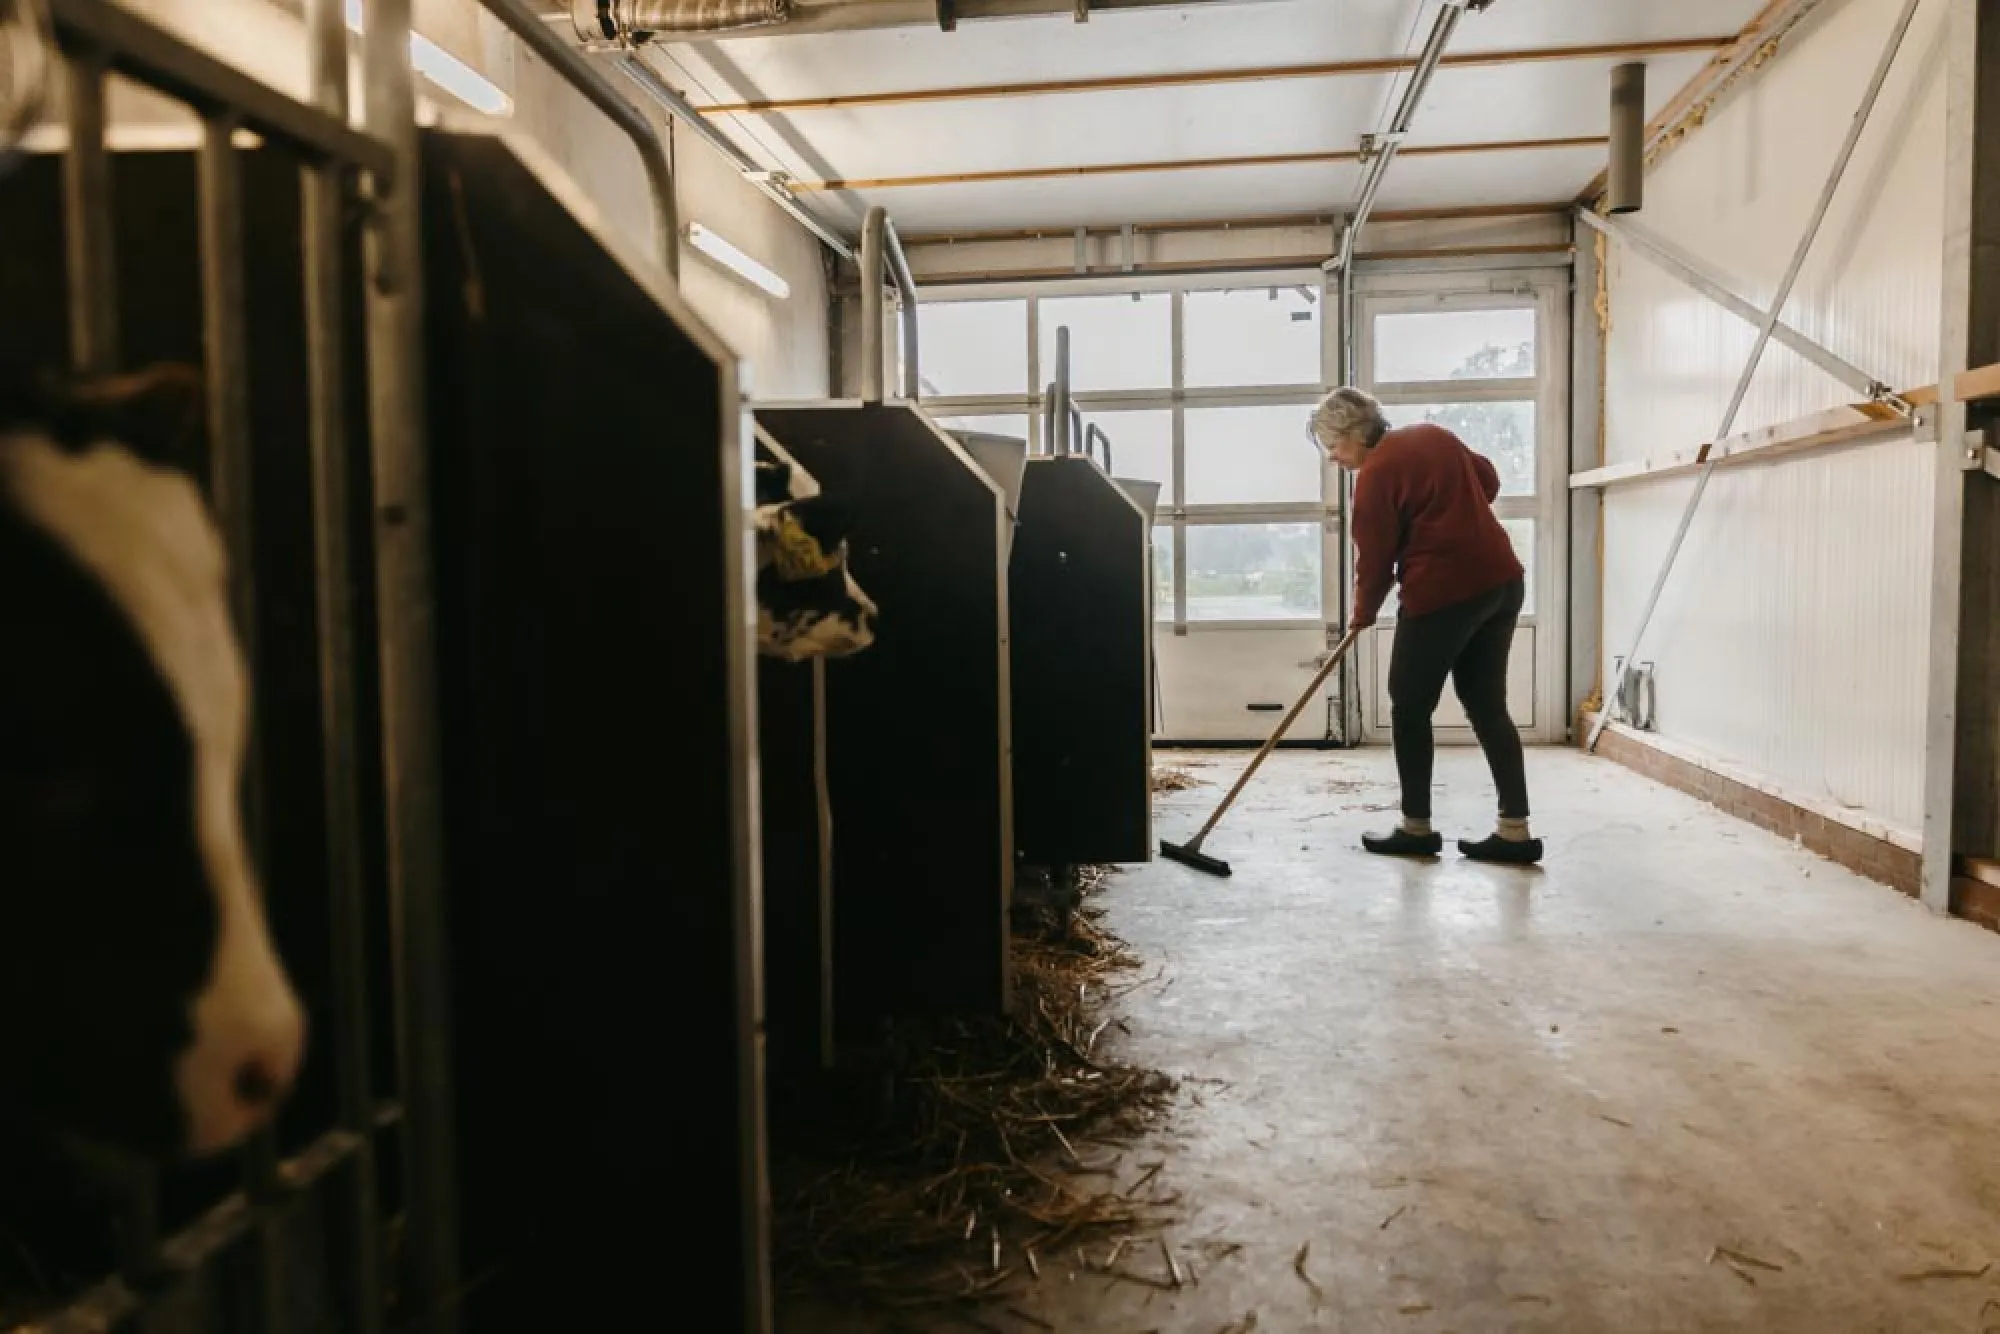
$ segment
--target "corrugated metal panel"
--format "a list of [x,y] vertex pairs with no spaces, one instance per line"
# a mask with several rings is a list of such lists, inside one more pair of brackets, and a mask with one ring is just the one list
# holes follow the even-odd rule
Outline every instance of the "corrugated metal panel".
[[[1910,829],[1920,824],[1932,467],[1926,447],[1903,441],[1717,474],[1639,656],[1656,664],[1660,732],[1781,782]],[[1896,0],[1846,0],[1794,40],[1778,60],[1659,165],[1640,218],[1761,299],[1774,290],[1898,6]],[[1785,315],[1788,321],[1898,388],[1935,381],[1941,269],[1943,3],[1923,5]],[[1649,265],[1614,246],[1608,270],[1611,328],[1607,349],[1606,451],[1613,462],[1686,447],[1711,436],[1755,332]],[[1622,653],[1693,482],[1685,479],[1612,490],[1605,506],[1605,653]],[[1748,430],[1851,401],[1852,393],[1785,349],[1770,347],[1736,426]]]

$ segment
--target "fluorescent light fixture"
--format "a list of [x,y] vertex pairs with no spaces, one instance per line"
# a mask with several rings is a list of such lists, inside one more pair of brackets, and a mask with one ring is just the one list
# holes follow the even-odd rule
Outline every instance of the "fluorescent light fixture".
[[[477,111],[496,116],[510,115],[514,104],[509,96],[470,67],[422,35],[412,32],[410,40],[412,68]],[[346,0],[346,24],[356,35],[364,32],[362,0]]]
[[687,240],[695,249],[758,288],[779,299],[788,298],[790,291],[789,284],[779,275],[700,223],[690,223],[687,227]]

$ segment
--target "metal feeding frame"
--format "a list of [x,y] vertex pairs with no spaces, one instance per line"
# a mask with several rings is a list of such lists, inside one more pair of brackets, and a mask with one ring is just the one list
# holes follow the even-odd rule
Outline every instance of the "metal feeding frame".
[[879,205],[869,208],[863,226],[860,257],[860,284],[862,331],[862,401],[876,405],[884,400],[885,368],[884,293],[887,279],[893,279],[900,297],[903,397],[914,404],[921,395],[919,352],[918,290],[902,245],[885,208]]
[[[1905,0],[1883,49],[1771,303],[1759,321],[1758,334],[1740,372],[1732,394],[1713,439],[1719,441],[1728,438],[1766,348],[1845,173],[1921,0]],[[1643,640],[1701,500],[1722,455],[1711,452],[1702,465],[1617,672],[1586,741],[1585,750],[1593,752],[1611,717],[1610,700],[1622,697]],[[1910,405],[1888,393],[1880,399],[1906,417],[1911,415]]]
[[[115,73],[181,102],[199,117],[198,222],[211,499],[228,553],[233,614],[247,657],[256,652],[243,183],[239,130],[300,161],[305,322],[328,877],[335,1124],[282,1168],[274,1134],[262,1133],[242,1154],[241,1190],[173,1239],[162,1238],[157,1175],[136,1172],[122,1207],[120,1273],[83,1293],[62,1318],[100,1329],[123,1325],[247,1238],[253,1244],[256,1327],[287,1329],[290,1285],[278,1229],[289,1202],[329,1181],[340,1191],[335,1289],[352,1297],[353,1329],[364,1334],[384,1328],[387,1253],[373,1158],[376,1134],[400,1126],[405,1200],[404,1299],[432,1334],[451,1334],[459,1285],[439,753],[435,701],[435,626],[426,448],[415,90],[409,56],[411,0],[370,0],[363,41],[365,129],[351,125],[348,36],[342,0],[304,0],[310,100],[294,100],[109,0],[41,0],[63,61],[68,141],[62,176],[72,368],[87,377],[113,374],[122,365],[106,82]],[[345,302],[351,289],[341,240],[350,181],[366,196],[366,313],[384,759],[400,1112],[378,1110],[371,1087],[366,922],[351,571]],[[658,130],[522,0],[479,2],[634,141],[653,189],[659,262],[670,277],[679,270],[672,168]],[[264,853],[260,756],[254,735],[246,765],[246,831],[255,857]],[[896,245],[898,276],[915,293]]]

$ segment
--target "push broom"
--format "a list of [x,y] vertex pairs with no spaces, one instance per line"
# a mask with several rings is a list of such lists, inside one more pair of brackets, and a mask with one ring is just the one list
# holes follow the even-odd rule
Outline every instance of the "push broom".
[[1350,649],[1358,632],[1350,629],[1330,652],[1327,659],[1194,838],[1186,844],[1176,844],[1163,839],[1160,846],[1162,855],[1204,872],[1225,877],[1232,874],[1229,862],[1206,854],[1201,850],[1204,842],[1278,742]]

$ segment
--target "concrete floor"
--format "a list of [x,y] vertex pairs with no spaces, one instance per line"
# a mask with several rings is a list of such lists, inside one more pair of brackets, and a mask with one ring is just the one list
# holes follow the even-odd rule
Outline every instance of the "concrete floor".
[[[1207,845],[1235,865],[1233,879],[1213,879],[1164,861],[1126,870],[1106,889],[1110,924],[1164,975],[1124,1000],[1126,1056],[1197,1080],[1160,1140],[1124,1154],[1125,1176],[1164,1159],[1158,1182],[1182,1201],[1168,1240],[1194,1263],[1199,1283],[1166,1292],[1048,1264],[1026,1311],[1064,1334],[1239,1330],[1253,1311],[1256,1331],[1969,1331],[2000,1330],[2000,1269],[1969,1278],[2000,1251],[2000,941],[1607,762],[1550,749],[1530,752],[1530,776],[1548,859],[1541,871],[1374,860],[1356,849],[1358,833],[1392,818],[1393,772],[1387,753],[1280,753]],[[1492,791],[1476,751],[1442,753],[1438,821],[1448,840],[1489,830]],[[1160,799],[1158,834],[1189,836],[1246,757],[1191,753],[1206,786]],[[1157,1243],[1130,1249],[1123,1266],[1164,1278]],[[1042,1328],[995,1312],[988,1328]]]

